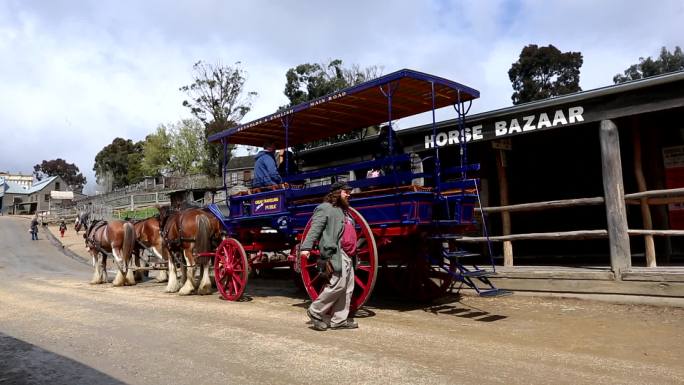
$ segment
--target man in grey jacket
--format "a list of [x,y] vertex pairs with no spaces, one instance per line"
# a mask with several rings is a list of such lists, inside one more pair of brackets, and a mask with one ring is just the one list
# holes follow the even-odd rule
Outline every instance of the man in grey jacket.
[[[359,326],[353,319],[348,319],[351,299],[354,288],[354,274],[351,257],[356,252],[356,234],[353,221],[348,214],[349,202],[351,187],[343,183],[337,182],[332,185],[323,203],[317,206],[313,214],[309,231],[300,248],[301,256],[308,258],[315,241],[319,241],[320,256],[317,265],[320,274],[330,279],[318,297],[307,310],[307,314],[313,323],[313,329],[321,331],[328,329],[353,329]],[[332,313],[329,321],[330,327],[326,321],[328,313]]]

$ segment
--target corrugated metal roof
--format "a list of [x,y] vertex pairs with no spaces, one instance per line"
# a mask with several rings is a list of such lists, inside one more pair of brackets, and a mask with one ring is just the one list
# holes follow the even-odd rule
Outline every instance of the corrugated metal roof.
[[29,191],[23,186],[17,183],[10,181],[5,181],[5,185],[8,187],[5,191],[6,194],[29,194]]
[[246,155],[248,156],[231,157],[228,163],[226,168],[229,170],[234,170],[248,168],[253,168],[255,163],[255,155]]
[[29,188],[24,187],[24,186],[12,181],[4,180],[4,194],[10,194],[27,195],[32,194],[38,192],[42,190],[46,187],[53,181],[60,177],[56,176],[52,176],[44,179],[34,184]]
[[59,177],[57,176],[51,176],[53,177],[48,177],[32,185],[30,189],[28,189],[28,193],[31,194],[40,191],[50,184],[53,181]]

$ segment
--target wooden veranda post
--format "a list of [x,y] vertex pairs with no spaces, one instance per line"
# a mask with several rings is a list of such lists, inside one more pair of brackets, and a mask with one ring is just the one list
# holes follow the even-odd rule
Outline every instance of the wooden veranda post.
[[[505,164],[505,153],[503,149],[498,149],[496,154],[497,160],[497,167],[499,187],[500,201],[500,206],[509,206],[508,193],[508,185]],[[503,244],[504,266],[513,266],[513,250],[511,241],[504,241]],[[511,234],[511,228],[510,213],[507,211],[501,211],[502,219],[502,228],[504,236]]]
[[618,130],[615,124],[610,120],[605,120],[600,122],[600,140],[602,163],[603,184],[607,219],[611,266],[617,280],[621,280],[622,274],[631,267],[631,255],[626,214],[626,207],[624,197],[624,189],[622,173],[620,147]]
[[[639,193],[647,191],[647,187],[642,166],[642,151],[640,131],[638,126],[632,126],[632,133],[634,156],[634,170]],[[656,267],[656,259],[654,241],[653,235],[644,235],[645,245],[646,266],[651,267]],[[648,230],[652,230],[653,228],[650,207],[648,203],[648,199],[645,197],[640,199],[640,205],[643,223],[643,229]]]

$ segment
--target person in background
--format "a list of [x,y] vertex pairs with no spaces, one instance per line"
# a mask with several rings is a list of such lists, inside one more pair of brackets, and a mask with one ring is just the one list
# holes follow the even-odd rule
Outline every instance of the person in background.
[[[403,154],[403,143],[398,137],[395,131],[392,129],[390,135],[390,127],[386,125],[380,128],[374,150],[374,159],[383,159],[392,156]],[[392,144],[390,150],[390,143]]]
[[29,230],[31,234],[32,240],[38,240],[38,235],[37,237],[38,231],[38,220],[37,216],[34,216],[30,224],[30,230]]
[[[375,165],[367,171],[366,175],[366,179],[373,179],[381,177],[385,175],[383,170],[381,166],[377,165]],[[380,180],[376,181],[370,181],[374,183],[367,184],[366,189],[372,189],[377,187],[381,185],[377,182]]]
[[[378,160],[395,157],[404,153],[404,144],[397,135],[396,132],[387,125],[381,127],[377,139],[374,152],[374,159]],[[381,167],[382,174],[388,176],[397,173],[404,173],[410,171],[410,168],[408,164],[404,162],[398,163],[394,162],[390,162]],[[397,181],[401,184],[405,184],[410,183],[410,180],[405,180],[401,179]]]
[[366,178],[375,178],[385,175],[380,167],[373,167],[367,171]]
[[295,156],[293,152],[288,150],[281,150],[278,155],[278,159],[279,163],[278,167],[278,171],[281,176],[291,175],[298,174],[299,172],[298,166],[295,160]]
[[59,226],[59,231],[62,238],[64,237],[64,234],[67,228],[67,226],[64,220],[65,219],[62,219]]
[[[278,171],[281,176],[292,176],[296,175],[300,173],[299,166],[296,160],[295,154],[291,151],[287,150],[280,150],[278,155],[279,161]],[[292,185],[303,185],[307,182],[304,180],[291,180],[291,179],[287,181]],[[287,170],[285,169],[287,164]]]
[[[331,185],[331,189],[321,204],[315,208],[311,221],[311,225],[306,237],[302,242],[300,250],[300,257],[308,259],[315,241],[319,241],[320,258],[317,262],[317,268],[322,277],[329,280],[316,300],[312,302],[307,310],[307,314],[313,324],[314,329],[320,331],[331,329],[353,329],[358,328],[358,324],[352,319],[348,318],[352,295],[354,288],[354,272],[351,258],[355,255],[357,242],[354,222],[348,212],[351,187],[343,182],[337,182]],[[330,311],[332,315],[328,323],[324,318]]]
[[277,170],[275,158],[275,151],[276,147],[273,142],[266,142],[264,145],[264,150],[260,151],[255,157],[254,176],[252,187],[263,187],[275,185],[282,183],[281,177]]

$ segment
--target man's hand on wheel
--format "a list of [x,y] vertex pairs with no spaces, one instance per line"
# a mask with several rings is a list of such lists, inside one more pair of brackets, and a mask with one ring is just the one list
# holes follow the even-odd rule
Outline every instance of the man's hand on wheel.
[[328,267],[329,261],[329,260],[318,259],[317,264],[317,269],[321,275],[327,279],[329,279],[331,274]]

